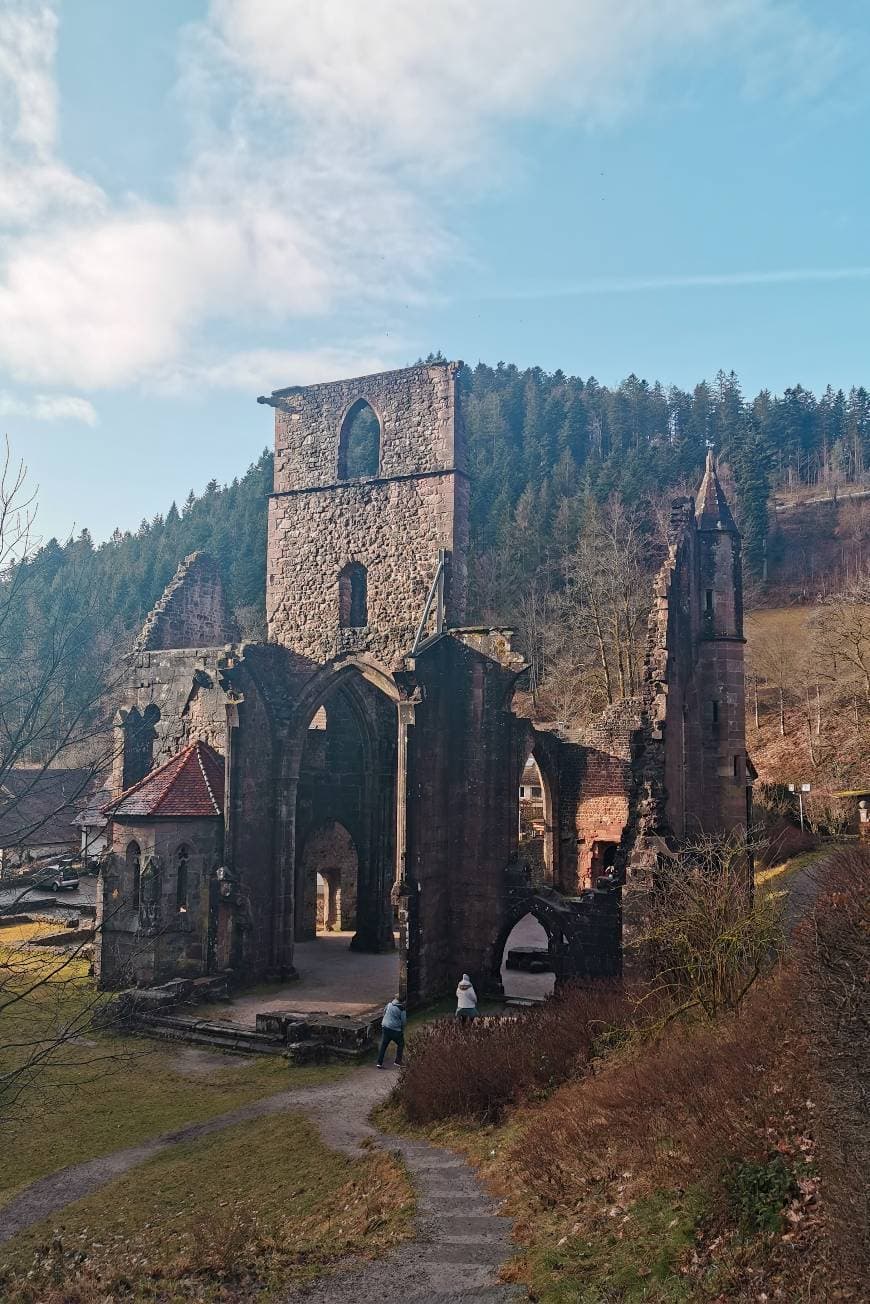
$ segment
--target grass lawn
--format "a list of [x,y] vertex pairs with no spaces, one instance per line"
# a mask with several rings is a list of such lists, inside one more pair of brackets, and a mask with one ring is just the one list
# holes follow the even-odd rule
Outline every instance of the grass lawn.
[[0,1252],[0,1296],[10,1304],[84,1304],[122,1297],[144,1302],[186,1300],[208,1301],[279,1300],[287,1288],[316,1276],[349,1256],[377,1256],[406,1234],[413,1210],[413,1194],[402,1167],[381,1151],[361,1160],[350,1160],[324,1147],[312,1125],[297,1116],[285,1115],[249,1122],[159,1156],[8,1243]]
[[[282,1058],[232,1056],[96,1032],[88,1025],[94,990],[83,960],[74,962],[22,1002],[1,1008],[9,992],[57,966],[57,954],[19,948],[45,925],[28,925],[0,930],[0,1136],[3,1142],[3,1161],[0,1165],[0,1206],[19,1188],[43,1175],[189,1123],[201,1121],[258,1098],[286,1089],[330,1080],[350,1071],[344,1066],[290,1068]],[[2,1073],[21,1058],[23,1041],[50,1036],[79,1017],[74,1037],[41,1066],[37,1081],[17,1103],[2,1097]]]

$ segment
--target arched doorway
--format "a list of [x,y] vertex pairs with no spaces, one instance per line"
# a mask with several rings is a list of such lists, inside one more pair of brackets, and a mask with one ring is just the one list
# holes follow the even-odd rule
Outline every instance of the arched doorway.
[[555,976],[550,937],[542,924],[533,913],[528,912],[519,919],[510,930],[504,944],[501,955],[500,975],[505,997],[509,999],[526,1000],[542,1000],[552,995],[555,985]]
[[320,874],[323,896],[323,934],[335,935],[357,952],[383,953],[395,950],[394,912],[391,897],[395,875],[395,793],[397,789],[397,709],[394,702],[359,669],[348,665],[325,677],[306,709],[308,720],[301,749],[296,795],[293,939],[300,944],[317,938],[317,878]]
[[349,831],[339,822],[333,821],[313,829],[305,840],[300,859],[300,908],[297,914],[297,940],[313,939],[320,932],[354,932],[356,928],[359,862],[355,843]]

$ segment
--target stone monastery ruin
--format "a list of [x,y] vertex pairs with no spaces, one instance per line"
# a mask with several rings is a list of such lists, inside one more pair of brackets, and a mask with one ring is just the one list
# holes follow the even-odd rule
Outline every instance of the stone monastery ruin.
[[[471,973],[479,991],[498,993],[504,941],[518,920],[531,912],[544,925],[557,977],[614,975],[621,970],[622,930],[633,886],[680,837],[746,826],[749,791],[745,748],[740,538],[710,456],[699,496],[673,502],[668,559],[656,580],[641,698],[608,709],[581,743],[523,717],[513,705],[526,668],[507,630],[465,626],[469,491],[454,363],[417,366],[374,376],[279,390],[260,400],[275,411],[275,480],[269,508],[265,644],[239,642],[213,561],[201,553],[186,557],[142,631],[116,724],[118,744],[109,814],[112,851],[100,879],[97,975],[106,988],[231,972],[235,985],[294,977],[296,945],[316,936],[319,875],[321,923],[351,932],[354,951],[387,952],[398,946],[401,989],[412,1004],[451,992],[461,971]],[[543,785],[543,868],[530,875],[520,856],[518,808],[521,774],[533,756]]]

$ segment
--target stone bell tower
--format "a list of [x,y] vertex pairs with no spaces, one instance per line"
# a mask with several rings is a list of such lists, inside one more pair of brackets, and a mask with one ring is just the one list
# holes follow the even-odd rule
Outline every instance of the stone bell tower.
[[697,676],[702,736],[701,758],[702,767],[699,818],[703,831],[712,832],[745,826],[747,819],[744,653],[741,538],[719,479],[713,450],[709,448],[704,476],[696,501],[697,554],[698,558],[699,646]]
[[440,363],[318,385],[282,389],[258,400],[275,408],[275,473],[269,511],[266,608],[269,639],[321,663],[343,653],[368,653],[390,669],[410,649],[443,550],[447,555],[445,613],[447,625],[461,624],[465,614],[468,493],[463,434],[455,383],[459,363]]

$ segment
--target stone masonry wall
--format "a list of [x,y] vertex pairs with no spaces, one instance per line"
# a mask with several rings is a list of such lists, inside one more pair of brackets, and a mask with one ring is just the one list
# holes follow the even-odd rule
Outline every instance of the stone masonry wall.
[[595,878],[604,871],[603,856],[607,845],[620,843],[628,821],[632,781],[632,742],[642,723],[640,702],[629,700],[608,708],[584,735],[583,743],[562,743],[560,750],[560,800],[561,890],[571,895],[594,885]]
[[[112,825],[112,859],[104,871],[101,889],[104,894],[98,976],[101,987],[121,987],[132,981],[141,986],[162,982],[172,977],[196,977],[207,973],[208,962],[209,881],[222,859],[223,829],[220,818],[115,820]],[[132,840],[140,846],[142,909],[135,909],[131,866],[127,864],[126,849]],[[184,908],[180,910],[177,898],[177,851],[182,844],[187,850],[187,894]],[[150,873],[157,889],[146,914],[146,880]]]
[[[437,566],[439,548],[452,554],[445,606],[448,624],[462,623],[465,605],[468,496],[460,418],[455,397],[455,364],[418,367],[324,385],[276,392],[266,401],[276,408],[275,491],[270,502],[267,577],[267,619],[270,639],[322,663],[341,653],[368,651],[389,666],[409,651]],[[378,476],[338,480],[339,441],[347,410],[361,397],[370,403],[382,425]],[[341,629],[339,625],[338,576],[350,561],[367,568],[367,626]]]
[[184,559],[170,583],[146,620],[138,641],[141,650],[171,649],[220,646],[235,640],[238,634],[226,601],[219,571],[216,562],[204,552],[194,552]]

